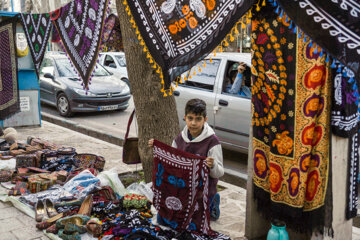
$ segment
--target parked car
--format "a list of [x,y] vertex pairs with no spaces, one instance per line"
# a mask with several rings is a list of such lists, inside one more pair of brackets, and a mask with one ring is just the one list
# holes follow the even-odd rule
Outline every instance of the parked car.
[[[179,85],[174,92],[180,124],[181,128],[185,126],[184,115],[185,106],[187,101],[193,98],[199,98],[205,101],[207,105],[207,110],[208,122],[213,128],[216,134],[225,148],[246,153],[248,151],[250,123],[251,119],[251,99],[235,94],[225,93],[227,83],[226,79],[230,77],[229,72],[236,68],[236,63],[242,62],[246,63],[246,69],[244,73],[244,79],[246,86],[250,87],[251,83],[251,74],[250,70],[251,64],[251,53],[220,53],[214,56],[206,58],[205,68],[202,62],[195,66],[189,71],[183,74],[188,80]],[[197,71],[201,65],[201,72]],[[194,71],[196,71],[196,75],[193,75]]]
[[127,72],[125,54],[122,52],[105,52],[100,54],[99,59],[100,62],[106,69],[107,70],[112,73],[118,78],[125,82],[129,85],[128,75]]
[[60,115],[69,117],[75,112],[89,112],[115,110],[124,110],[129,106],[128,102],[131,96],[129,87],[123,81],[117,81],[114,76],[99,64],[98,64],[93,73],[94,75],[91,81],[90,89],[87,93],[81,85],[82,82],[71,65],[68,59],[64,54],[53,53],[49,53],[45,55],[41,68],[39,77],[40,81],[40,98],[41,102],[55,106],[56,106]]

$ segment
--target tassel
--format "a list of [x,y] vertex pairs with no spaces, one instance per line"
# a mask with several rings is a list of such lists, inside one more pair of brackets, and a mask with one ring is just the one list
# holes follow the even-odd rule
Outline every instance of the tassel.
[[293,27],[293,22],[291,20],[289,27],[290,31]]
[[249,18],[252,18],[252,13],[250,9],[249,14]]
[[337,73],[341,73],[342,69],[341,71],[341,66],[340,64],[337,70]]
[[328,54],[325,62],[328,63],[330,60],[330,58]]
[[310,41],[309,46],[309,47],[313,47],[313,45],[312,41]]
[[300,39],[302,34],[301,35],[301,31],[299,31],[298,36],[299,40]]
[[304,36],[304,41],[303,39],[304,43],[308,41],[307,40],[306,36]]
[[258,11],[259,13],[260,9],[259,4],[257,4],[256,11]]
[[323,54],[323,50],[321,50],[320,55],[320,57],[323,57],[324,53]]
[[297,32],[297,27],[295,26],[293,30],[293,33],[296,34]]
[[350,77],[348,81],[348,83],[353,83],[355,79],[353,78],[355,77]]
[[282,20],[284,14],[283,10],[281,10],[281,12],[279,16]]
[[347,72],[347,68],[344,68],[343,72],[342,76],[343,74],[343,77],[348,77]]
[[317,54],[318,52],[317,47],[315,47],[314,54]]
[[336,68],[336,64],[334,59],[333,58],[332,65],[330,67],[332,68]]
[[279,6],[278,6],[275,11],[276,14],[279,14],[280,8]]

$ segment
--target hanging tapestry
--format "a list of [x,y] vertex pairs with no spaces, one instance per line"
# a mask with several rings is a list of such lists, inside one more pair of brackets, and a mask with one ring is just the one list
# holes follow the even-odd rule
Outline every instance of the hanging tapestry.
[[169,89],[170,83],[201,60],[219,45],[240,18],[253,6],[254,0],[205,0],[176,1],[174,0],[150,0],[146,1],[136,0],[126,1],[140,33],[151,55],[155,60],[157,64],[161,67],[165,83],[165,88]]
[[358,81],[360,81],[360,27],[360,3],[356,0],[335,0],[329,1],[307,0],[277,0],[281,6],[293,21],[314,41],[327,51],[330,55],[338,60],[343,64],[353,70]]
[[155,140],[154,143],[154,163],[152,180],[153,184],[154,198],[153,203],[158,212],[158,218],[162,221],[176,230],[188,230],[211,236],[216,236],[215,232],[211,230],[210,226],[209,193],[209,169],[207,168],[204,160],[205,158],[181,151]]
[[342,69],[340,65],[337,69],[335,64],[335,68],[333,71],[335,76],[333,88],[332,113],[331,119],[332,131],[335,135],[348,138],[349,139],[348,148],[348,166],[347,177],[348,181],[347,186],[347,200],[346,217],[349,219],[357,216],[358,189],[357,186],[359,170],[359,149],[358,134],[360,123],[359,119],[360,115],[358,107],[359,105],[359,94],[357,82],[354,78],[354,74],[350,69],[346,68]]
[[54,12],[50,13],[51,17],[59,35],[65,50],[72,63],[82,80],[84,88],[88,90],[88,85],[91,80],[91,75],[96,63],[99,53],[104,24],[105,17],[107,10],[109,0],[75,0]]
[[51,42],[54,43],[58,43],[60,41],[60,37],[55,27],[52,28]]
[[103,33],[102,46],[103,51],[114,52],[124,51],[123,46],[122,38],[121,34],[120,23],[119,19],[116,15],[112,14],[106,19],[104,34]]
[[358,88],[356,82],[354,78],[354,73],[347,68],[342,70],[340,66],[338,69],[334,69],[334,78],[332,108],[332,114],[331,118],[332,132],[338,136],[345,137],[353,136],[357,132],[359,128],[359,121],[360,113],[358,112],[359,98]]
[[40,67],[45,53],[52,28],[52,23],[50,17],[48,13],[44,14],[26,14],[20,13],[21,20],[30,50],[37,74],[39,75]]
[[329,100],[331,88],[330,73],[326,62],[326,56],[320,57],[320,52],[308,39],[304,42],[304,37],[298,38],[296,33],[289,29],[290,23],[276,14],[274,8],[269,5],[254,13],[252,21],[252,47],[253,51],[252,66],[252,103],[253,151],[254,173],[253,171],[254,196],[257,201],[259,209],[268,217],[285,221],[287,226],[301,232],[310,232],[315,229],[324,227],[325,201],[328,180],[329,156],[329,143],[330,105]]
[[17,17],[13,17],[0,23],[0,89],[0,120],[4,120],[19,111],[20,111],[19,98],[18,78],[17,63],[15,40],[16,27]]

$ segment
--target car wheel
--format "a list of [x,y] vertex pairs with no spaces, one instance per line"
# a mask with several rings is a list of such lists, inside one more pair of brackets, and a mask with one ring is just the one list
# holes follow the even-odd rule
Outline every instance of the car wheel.
[[74,114],[71,112],[70,103],[67,97],[64,93],[60,93],[57,98],[57,102],[56,103],[57,109],[60,115],[66,117],[70,117]]

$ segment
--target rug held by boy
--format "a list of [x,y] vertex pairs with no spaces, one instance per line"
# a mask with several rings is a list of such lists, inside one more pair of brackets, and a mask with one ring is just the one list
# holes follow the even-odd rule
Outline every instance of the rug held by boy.
[[[223,161],[223,157],[221,145],[213,129],[207,124],[206,104],[203,100],[195,98],[188,101],[185,108],[185,114],[184,118],[186,122],[186,125],[183,130],[174,140],[172,144],[172,147],[200,156],[206,157],[206,164],[210,169],[209,193],[210,205],[210,215],[212,220],[217,220],[220,215],[220,211],[219,207],[220,201],[220,196],[217,192],[217,185],[218,179],[224,175]],[[153,139],[149,139],[149,147],[153,147]]]

